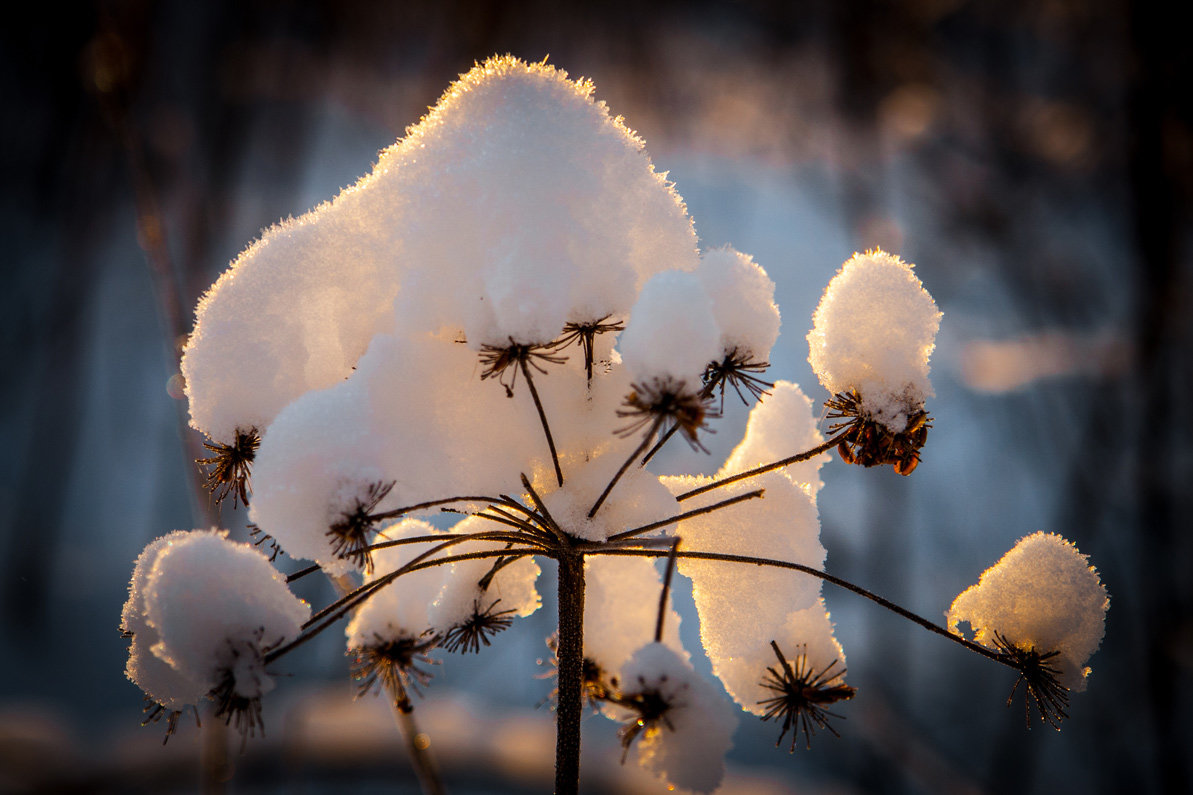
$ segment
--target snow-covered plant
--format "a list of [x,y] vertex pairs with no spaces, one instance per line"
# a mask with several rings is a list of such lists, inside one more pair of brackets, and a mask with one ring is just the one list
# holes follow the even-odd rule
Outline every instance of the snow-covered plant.
[[[287,653],[346,619],[346,650],[361,691],[381,690],[408,719],[437,652],[481,653],[503,629],[539,608],[540,561],[555,561],[559,610],[554,650],[557,791],[575,792],[579,779],[580,720],[585,704],[620,722],[623,746],[668,785],[703,793],[717,789],[740,710],[777,723],[791,749],[828,725],[834,705],[855,697],[820,589],[827,580],[1018,671],[1043,718],[1055,723],[1101,636],[1106,593],[1082,556],[1055,536],[1031,536],[956,601],[944,628],[826,572],[817,505],[821,467],[834,447],[845,462],[915,470],[930,426],[928,364],[941,314],[908,263],[879,250],[853,256],[832,280],[814,317],[809,358],[828,394],[828,439],[819,431],[812,402],[793,382],[762,380],[780,327],[772,280],[749,256],[727,248],[702,252],[681,198],[648,159],[641,141],[592,96],[593,86],[553,68],[506,56],[475,66],[357,183],[309,213],[273,227],[236,259],[201,301],[182,363],[193,426],[208,436],[208,485],[216,499],[246,504],[258,539],[315,564],[284,577],[259,550],[210,531],[174,532],[151,543],[137,560],[121,627],[131,639],[128,676],[146,692],[151,720],[213,698],[217,714],[249,734],[262,728],[260,702]],[[755,404],[743,439],[714,476],[657,476],[647,465],[677,432],[695,449],[727,397]],[[669,599],[675,569],[691,581],[703,648],[723,689],[694,672]],[[320,570],[342,595],[312,615],[287,584]],[[949,632],[963,620],[975,627],[976,643]]]

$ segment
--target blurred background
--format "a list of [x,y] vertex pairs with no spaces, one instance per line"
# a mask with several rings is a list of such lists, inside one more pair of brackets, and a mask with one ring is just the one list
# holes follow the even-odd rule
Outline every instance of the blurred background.
[[[829,569],[934,620],[1021,536],[1042,529],[1063,534],[1096,564],[1113,598],[1105,638],[1062,732],[1025,727],[1021,704],[1004,709],[1012,674],[845,592],[825,590],[859,697],[838,707],[840,739],[820,732],[811,751],[774,748],[778,727],[742,716],[725,792],[1188,792],[1193,784],[1193,471],[1190,193],[1193,189],[1193,99],[1184,33],[1155,3],[1102,0],[782,2],[607,2],[587,9],[556,2],[128,2],[36,4],[0,31],[3,282],[0,313],[0,791],[249,792],[415,791],[383,704],[353,701],[340,639],[329,636],[295,656],[265,707],[266,735],[230,757],[231,781],[215,781],[201,760],[220,739],[187,719],[164,749],[159,725],[141,729],[141,693],[122,677],[126,646],[116,630],[134,557],[149,540],[172,529],[224,525],[243,535],[243,511],[217,514],[197,488],[200,440],[186,428],[176,358],[199,295],[264,226],[307,210],[356,180],[459,74],[494,52],[541,60],[596,81],[596,94],[644,138],[651,156],[686,200],[704,246],[729,244],[754,255],[774,279],[785,325],[769,374],[798,381],[818,401],[825,397],[806,363],[806,330],[824,284],[852,252],[880,245],[911,261],[945,313],[933,365],[935,426],[913,477],[828,463],[820,503]],[[549,791],[554,737],[542,665],[555,608],[549,595],[543,611],[503,635],[480,658],[447,657],[418,711],[453,792]],[[584,788],[592,793],[662,789],[619,765],[614,725],[594,716],[585,725]],[[676,446],[663,471],[713,471],[740,436],[746,411],[730,404],[703,459]],[[699,648],[693,609],[679,587],[689,649]],[[321,605],[331,594],[309,585],[302,595]]]

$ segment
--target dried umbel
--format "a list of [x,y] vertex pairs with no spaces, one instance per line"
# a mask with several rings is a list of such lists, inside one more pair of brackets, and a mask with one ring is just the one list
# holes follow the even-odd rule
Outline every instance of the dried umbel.
[[631,435],[650,425],[656,430],[666,422],[670,422],[677,426],[693,449],[703,449],[698,437],[699,431],[706,428],[708,419],[717,416],[711,407],[708,397],[701,393],[687,389],[683,384],[669,378],[660,378],[644,383],[632,384],[633,391],[626,397],[622,406],[617,412],[617,416],[631,419],[630,423],[617,431],[623,435]]
[[893,431],[888,423],[868,410],[862,397],[856,390],[850,390],[825,401],[826,417],[830,422],[829,433],[835,436],[839,433],[838,452],[844,462],[868,467],[891,465],[897,473],[906,476],[915,470],[919,463],[919,452],[926,442],[928,430],[931,426],[931,418],[922,406],[908,405],[899,416],[907,418],[903,430]]
[[805,736],[805,748],[811,749],[811,739],[817,728],[827,730],[835,736],[840,735],[828,722],[828,717],[843,718],[827,710],[827,706],[855,697],[856,688],[845,685],[842,678],[847,671],[835,660],[822,670],[816,671],[808,664],[806,652],[796,657],[794,663],[787,660],[777,644],[773,640],[771,644],[779,665],[768,667],[761,685],[776,695],[758,702],[766,709],[762,720],[781,719],[782,725],[776,748],[790,730],[792,734],[790,752],[794,752],[801,730]]
[[242,429],[238,427],[235,432],[234,441],[228,444],[205,441],[203,446],[215,455],[195,461],[199,466],[206,468],[205,486],[219,505],[231,493],[235,507],[238,501],[247,507],[249,503],[251,466],[260,444],[260,436],[256,428]]
[[[211,438],[208,483],[216,497],[248,503],[250,463],[255,487],[250,519],[292,555],[318,564],[283,576],[258,550],[201,532],[166,536],[139,558],[122,626],[131,637],[129,673],[168,724],[186,707],[206,698],[247,736],[261,730],[261,697],[272,683],[266,668],[342,620],[362,693],[385,688],[410,727],[411,694],[428,683],[434,649],[482,652],[497,632],[539,608],[539,561],[554,560],[558,589],[556,792],[577,791],[583,704],[623,718],[622,745],[667,786],[709,793],[724,779],[724,756],[742,710],[781,724],[779,745],[830,730],[831,706],[853,696],[820,585],[830,581],[1014,670],[1046,722],[1058,722],[1100,635],[1106,595],[1081,557],[1044,541],[1063,565],[1017,567],[960,596],[949,617],[975,626],[972,642],[826,572],[817,505],[821,465],[834,445],[851,463],[914,470],[927,435],[928,364],[941,314],[908,263],[879,250],[853,257],[833,279],[814,317],[808,357],[827,392],[834,439],[822,439],[811,402],[791,383],[761,380],[780,326],[772,281],[750,257],[730,249],[702,251],[683,202],[646,156],[641,141],[592,97],[593,87],[548,65],[493,58],[466,74],[357,184],[307,215],[266,231],[202,299],[182,363],[193,426]],[[645,466],[674,429],[695,447],[728,386],[754,407],[744,440],[715,475],[660,477]],[[663,555],[690,579],[703,649],[725,691],[694,672],[653,559]],[[314,614],[287,588],[290,581],[322,569],[343,594]],[[448,528],[421,518],[438,509],[464,517]],[[1045,595],[1039,612],[1018,610],[1023,592]],[[789,661],[772,638],[801,653]]]
[[512,626],[516,609],[496,609],[501,600],[493,599],[486,607],[482,607],[482,601],[478,599],[473,601],[473,609],[467,617],[446,631],[441,644],[448,652],[478,653],[482,645],[489,646],[493,636]]
[[429,654],[439,643],[440,637],[431,631],[418,638],[405,636],[387,639],[378,634],[374,634],[374,643],[347,651],[354,657],[351,668],[352,677],[359,683],[358,696],[363,696],[380,685],[390,694],[396,707],[406,713],[413,709],[410,697],[411,693],[420,694],[420,688],[429,685],[433,675],[423,666],[437,663]]
[[500,346],[485,344],[481,345],[480,361],[484,368],[481,374],[481,380],[496,378],[505,390],[507,397],[512,398],[519,370],[525,371],[527,366],[532,367],[543,375],[547,373],[542,363],[559,364],[566,362],[567,358],[553,353],[556,347],[555,343],[551,342],[544,344],[529,344],[517,343],[511,338],[508,345]]
[[365,489],[363,494],[355,498],[351,507],[344,511],[336,521],[331,524],[327,531],[327,535],[331,542],[331,548],[334,555],[349,562],[368,573],[373,572],[373,559],[369,546],[375,533],[377,522],[373,515],[379,505],[388,495],[395,485],[395,481],[370,483]]
[[1032,724],[1031,713],[1033,703],[1041,720],[1059,731],[1061,721],[1068,718],[1069,689],[1059,682],[1061,670],[1053,664],[1060,651],[1041,652],[1025,644],[1019,645],[1012,643],[997,631],[994,635],[994,645],[1020,673],[1006,702],[1009,708],[1021,683],[1024,688],[1025,725],[1030,728]]

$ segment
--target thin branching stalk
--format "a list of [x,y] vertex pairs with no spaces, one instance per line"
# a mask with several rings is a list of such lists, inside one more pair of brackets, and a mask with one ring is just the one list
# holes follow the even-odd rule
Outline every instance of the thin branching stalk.
[[536,508],[538,520],[548,528],[562,545],[566,546],[571,543],[570,539],[553,517],[525,474],[521,473],[521,480]]
[[675,423],[666,430],[654,445],[643,457],[639,466],[645,466],[665,445],[676,433],[680,427],[680,423]]
[[661,643],[663,638],[664,624],[668,602],[668,597],[676,564],[676,555],[681,539],[677,537],[672,541],[670,550],[661,593],[657,617],[654,639],[656,643]]
[[764,497],[765,489],[758,489],[707,506],[689,511],[636,528],[611,535],[606,541],[612,542],[634,537],[697,516],[713,512],[747,500]]
[[518,362],[524,375],[543,428],[549,448],[555,472],[559,486],[563,486],[564,480],[555,445],[548,421],[526,359],[522,358]]
[[[950,640],[976,653],[1016,669],[1015,663],[1003,655],[952,633],[946,629],[862,587],[843,579],[803,564],[758,557],[698,551],[677,551],[676,557],[785,568],[814,576],[862,596],[926,629]],[[662,557],[670,555],[670,551],[642,549],[591,549],[588,554],[619,555],[650,557]]]
[[[289,643],[270,651],[265,657],[265,662],[268,663],[308,641],[336,622],[374,593],[403,575],[419,569],[441,565],[468,558],[457,556],[426,560],[439,551],[469,540],[489,540],[513,543],[528,543],[528,539],[523,536],[507,533],[476,533],[450,537],[442,543],[424,552],[400,568],[356,589],[351,593],[320,610],[303,624],[303,634]],[[508,554],[508,550],[493,550],[475,554],[472,557],[498,557]],[[536,547],[524,551],[552,556],[555,551]]]
[[808,460],[827,451],[839,443],[845,434],[839,434],[821,444],[809,450],[775,462],[724,478],[715,481],[677,496],[677,501],[682,501],[741,480],[763,474],[793,464]]
[[615,474],[588,513],[588,518],[593,518],[616,484],[633,463],[649,446],[662,423],[663,417],[659,416],[652,423],[641,443],[630,455]]
[[467,503],[499,503],[502,499],[489,496],[454,496],[425,502],[374,514],[370,514],[367,518],[375,522],[398,518],[407,514],[416,512],[430,508],[462,502]]

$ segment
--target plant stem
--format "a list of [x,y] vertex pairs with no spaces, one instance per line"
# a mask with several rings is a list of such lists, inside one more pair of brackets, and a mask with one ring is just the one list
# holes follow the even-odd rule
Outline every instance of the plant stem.
[[667,610],[669,592],[676,563],[676,556],[680,542],[677,536],[672,542],[663,583],[657,617],[654,639],[656,643],[661,643],[663,639],[664,623]]
[[[391,681],[387,686],[387,693],[399,732],[403,739],[413,768],[424,795],[444,795],[444,791],[438,771],[438,767],[429,751],[429,738],[420,739],[420,734],[413,715],[413,705],[398,692],[395,683]],[[350,575],[334,575],[328,574],[327,577],[341,598],[350,595],[357,587]]]
[[439,773],[438,767],[430,751],[430,742],[427,736],[419,731],[413,712],[413,705],[404,710],[399,704],[396,693],[392,687],[387,687],[393,713],[413,766],[422,791],[426,795],[444,795],[445,791]]
[[731,476],[715,481],[677,496],[677,501],[682,501],[720,487],[796,463],[808,460],[827,451],[839,443],[844,434],[844,432],[807,451]]
[[557,733],[555,795],[573,795],[578,791],[580,754],[583,672],[584,562],[583,555],[575,550],[561,553],[558,559],[558,625],[557,668],[557,703],[556,707]]
[[716,503],[686,512],[636,528],[611,535],[606,541],[612,542],[630,538],[700,515],[707,514],[726,507],[751,499],[764,497],[765,489],[758,489]]
[[653,421],[642,442],[624,462],[594,504],[588,513],[588,518],[593,518],[616,484],[632,464],[649,446],[664,419],[660,416]]
[[950,632],[946,629],[884,598],[848,581],[806,565],[766,558],[710,552],[633,549],[593,549],[588,554],[623,555],[649,557],[665,557],[673,554],[677,557],[785,568],[814,576],[864,597],[930,631],[965,647],[969,650],[1018,670],[1018,666],[1008,657]]
[[564,485],[564,479],[559,462],[555,445],[542,404],[528,365],[525,358],[521,358],[519,363],[526,380],[543,428],[549,448],[559,487]]

